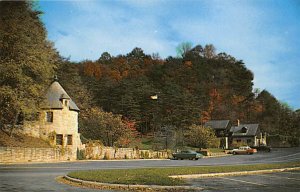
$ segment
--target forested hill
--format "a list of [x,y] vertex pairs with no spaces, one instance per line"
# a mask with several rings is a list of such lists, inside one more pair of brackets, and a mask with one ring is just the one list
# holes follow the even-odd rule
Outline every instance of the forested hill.
[[228,119],[235,123],[238,119],[243,123],[260,123],[262,130],[271,134],[294,135],[299,129],[299,115],[286,105],[280,103],[266,90],[261,91],[257,90],[253,91],[253,73],[247,68],[243,62],[225,53],[216,54],[212,45],[198,46],[186,50],[182,46],[182,57],[169,57],[165,59],[161,59],[158,54],[146,55],[141,48],[136,48],[126,55],[111,56],[108,52],[104,52],[97,61],[86,61],[78,63],[63,62],[59,71],[60,81],[83,110],[88,109],[94,107],[100,107],[105,111],[123,115],[127,119],[136,122],[137,128],[141,133],[148,133],[156,130],[160,127],[172,127],[176,129],[181,129],[193,124],[201,124],[211,119]]
[[47,32],[40,18],[42,14],[35,1],[0,1],[0,123],[0,129],[4,130],[5,125],[11,125],[10,135],[12,135],[14,128],[24,120],[37,120],[43,97],[54,75],[58,75],[59,81],[81,109],[79,127],[84,136],[94,139],[100,139],[107,145],[113,145],[116,141],[128,144],[129,139],[138,134],[136,128],[141,133],[152,133],[163,128],[184,132],[192,124],[200,125],[211,119],[229,119],[234,123],[238,119],[243,123],[259,123],[262,130],[272,134],[278,134],[286,136],[300,136],[300,112],[291,110],[287,105],[281,103],[267,91],[253,91],[253,73],[246,68],[244,63],[225,53],[216,54],[213,45],[198,46],[192,47],[183,42],[177,49],[180,57],[170,57],[166,59],[161,59],[158,54],[150,55],[145,54],[141,48],[136,48],[126,55],[112,56],[108,53],[99,53],[98,61],[87,61],[76,63],[63,59],[55,49],[52,43],[47,40]]

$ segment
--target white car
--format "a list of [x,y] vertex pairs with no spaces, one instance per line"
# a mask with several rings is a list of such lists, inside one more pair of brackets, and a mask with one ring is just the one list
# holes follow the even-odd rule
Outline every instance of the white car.
[[242,146],[237,149],[233,149],[231,153],[235,155],[238,154],[253,154],[257,152],[257,150],[249,147],[250,146]]

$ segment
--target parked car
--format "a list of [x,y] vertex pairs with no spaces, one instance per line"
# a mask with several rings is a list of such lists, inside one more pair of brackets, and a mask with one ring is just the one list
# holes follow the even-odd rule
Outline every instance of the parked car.
[[233,149],[231,153],[235,155],[238,154],[253,154],[257,152],[257,150],[249,147],[250,146],[242,146],[237,149]]
[[270,146],[262,145],[260,146],[253,146],[250,148],[256,149],[258,151],[271,152],[272,148]]
[[203,157],[203,155],[194,151],[190,150],[184,150],[186,151],[182,151],[175,153],[172,154],[173,158],[176,160],[181,159],[179,160],[188,159],[193,160],[197,160]]

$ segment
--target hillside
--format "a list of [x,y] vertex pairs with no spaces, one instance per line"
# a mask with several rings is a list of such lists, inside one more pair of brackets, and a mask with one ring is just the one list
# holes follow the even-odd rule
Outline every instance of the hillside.
[[[247,68],[243,61],[236,59],[232,56],[225,53],[216,53],[198,44],[197,46],[184,53],[182,57],[170,57],[163,59],[156,55],[146,55],[141,48],[136,48],[126,55],[113,56],[105,51],[97,61],[85,61],[78,63],[62,62],[58,71],[59,80],[66,90],[73,98],[81,110],[80,118],[86,116],[85,110],[95,107],[114,114],[120,114],[125,118],[135,122],[137,130],[143,134],[152,133],[163,127],[170,127],[174,130],[185,130],[191,124],[202,124],[211,119],[218,120],[226,119],[236,122],[238,118],[242,123],[259,123],[262,131],[274,135],[278,134],[283,135],[295,134],[299,136],[299,113],[295,113],[291,108],[278,100],[266,90],[260,90],[253,87],[254,74]],[[83,136],[89,135],[82,131]],[[90,125],[80,125],[88,128]],[[156,100],[150,98],[155,95]]]
[[11,137],[4,132],[0,130],[0,147],[23,147],[42,148],[47,148],[52,147],[47,142],[41,139],[23,135],[13,135],[13,137]]

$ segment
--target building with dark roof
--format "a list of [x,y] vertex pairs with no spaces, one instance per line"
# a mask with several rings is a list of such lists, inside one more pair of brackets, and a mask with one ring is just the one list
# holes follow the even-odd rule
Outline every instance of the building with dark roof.
[[255,146],[259,145],[262,141],[261,134],[261,132],[259,128],[259,124],[239,124],[239,125],[231,127],[229,132],[230,138],[230,142],[233,143],[242,143],[246,144],[250,146]]
[[229,130],[231,126],[230,120],[211,120],[207,122],[206,122],[204,126],[207,127],[212,128],[215,132],[217,137],[222,137],[226,136],[226,135]]
[[[228,146],[232,146],[235,144],[239,145],[240,144],[252,146],[262,145],[266,145],[266,138],[261,136],[263,135],[262,134],[259,127],[259,124],[240,124],[239,120],[237,120],[237,125],[232,127],[232,123],[228,120],[211,120],[207,122],[206,122],[204,126],[212,128],[215,132],[217,137],[222,139],[221,140],[221,147],[229,148],[228,147]],[[225,140],[224,142],[222,141]]]
[[77,149],[81,149],[84,147],[81,142],[80,138],[80,134],[78,132],[78,116],[80,110],[72,99],[56,79],[51,83],[46,93],[44,100],[41,105],[41,109],[39,113],[39,121],[34,121],[26,122],[23,129],[19,131],[23,134],[41,138],[50,142],[52,146],[58,147],[62,149],[67,152],[70,160],[75,160],[77,153]]
[[207,122],[206,122],[204,126],[207,127],[211,128],[215,131],[215,135],[219,138],[220,138],[220,147],[223,148],[228,148],[228,133],[231,126],[230,120],[211,120]]
[[78,115],[80,110],[72,99],[63,88],[56,79],[52,83],[48,89],[46,94],[45,101],[42,106],[40,132],[43,137],[51,137],[52,144],[67,149],[72,152],[72,159],[76,159],[76,155],[77,149],[81,148],[80,134],[78,132]]

